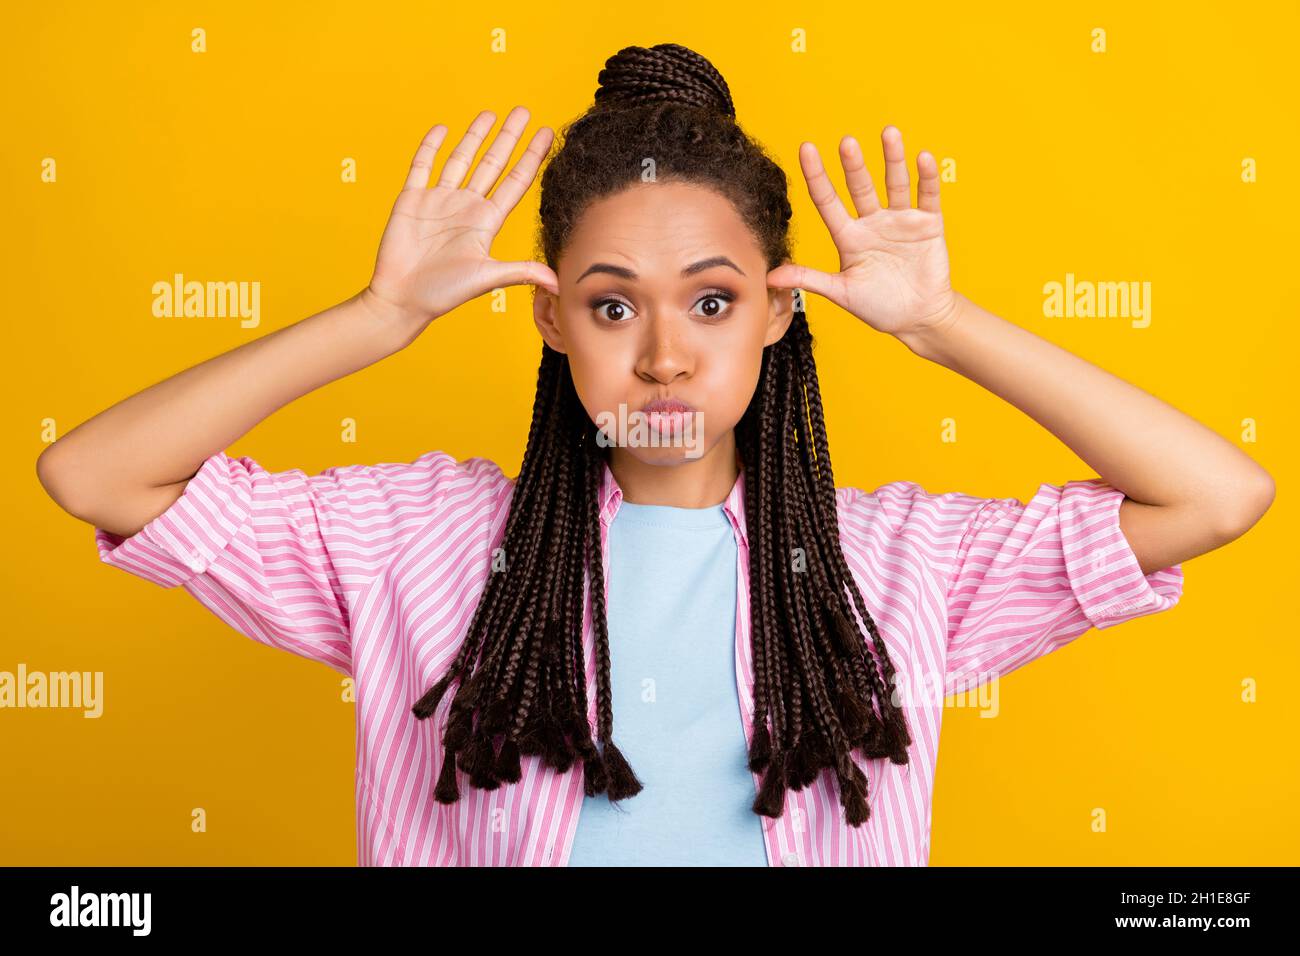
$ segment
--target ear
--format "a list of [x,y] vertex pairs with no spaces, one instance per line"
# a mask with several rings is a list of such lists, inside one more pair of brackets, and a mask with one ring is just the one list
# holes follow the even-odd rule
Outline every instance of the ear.
[[769,308],[767,328],[763,345],[770,345],[778,341],[783,337],[792,321],[794,312],[793,308],[794,290],[769,288]]
[[533,301],[534,320],[546,344],[556,352],[566,353],[558,321],[558,297],[540,286],[536,286]]

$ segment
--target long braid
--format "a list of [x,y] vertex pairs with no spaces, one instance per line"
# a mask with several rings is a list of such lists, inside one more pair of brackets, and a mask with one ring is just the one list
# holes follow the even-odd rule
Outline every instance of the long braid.
[[[480,642],[465,640],[452,665],[445,674],[413,707],[414,714],[422,720],[433,714],[452,679],[464,681],[467,663],[479,648]],[[539,446],[542,429],[550,424],[548,397],[555,388],[555,373],[558,367],[553,363],[543,363],[538,376],[533,413],[527,444],[530,450]],[[507,540],[511,540],[513,531],[520,522],[532,519],[536,509],[526,508],[524,498],[532,485],[528,479],[538,456],[526,454],[524,465],[514,485],[505,534]],[[486,612],[491,625],[501,608],[501,604],[479,601],[469,631],[471,635],[479,633],[478,624]]]
[[[831,710],[826,682],[827,671],[837,671],[838,663],[834,658],[824,663],[813,648],[811,633],[820,616],[812,612],[813,600],[806,569],[793,567],[796,546],[804,548],[803,559],[806,564],[808,546],[816,543],[796,536],[796,530],[812,526],[807,523],[805,473],[799,461],[800,448],[794,440],[793,415],[796,405],[791,399],[783,409],[783,433],[789,437],[783,444],[783,479],[790,492],[786,498],[793,505],[783,517],[787,538],[784,550],[788,594],[790,598],[790,633],[792,645],[798,650],[793,659],[800,662],[800,676],[803,682],[803,696],[809,703],[809,716],[816,725],[816,730],[801,734],[789,775],[791,789],[800,789],[815,780],[818,772],[834,754],[851,746],[841,730],[839,720]],[[802,391],[801,383],[792,377],[787,384],[787,392]],[[814,575],[819,569],[815,560],[812,566]]]
[[[851,611],[843,596],[844,587],[833,584],[822,570],[828,560],[837,571],[839,580],[846,582],[853,592],[856,588],[838,545],[838,528],[833,471],[828,452],[816,370],[812,357],[813,340],[804,320],[794,324],[788,334],[797,347],[803,387],[799,395],[806,410],[807,433],[813,437],[808,443],[815,467],[805,467],[800,474],[811,484],[795,494],[801,505],[816,512],[807,516],[808,526],[815,531],[814,543],[825,557],[814,564],[814,576],[822,599],[832,612],[835,633],[849,657],[847,663],[852,680],[841,681],[837,704],[852,740],[861,739],[867,756],[879,755],[879,743],[887,734],[882,720],[863,702],[883,696],[885,687],[867,654],[859,634],[847,616]],[[811,463],[804,455],[805,466]]]
[[[844,559],[842,549],[837,546],[829,550],[836,576],[848,589],[851,599],[871,638],[875,663],[862,669],[866,671],[880,711],[879,717],[874,719],[861,743],[867,756],[886,756],[897,765],[908,763],[906,750],[912,743],[902,711],[893,702],[889,689],[894,683],[895,671],[882,638]],[[812,355],[811,335],[805,326],[792,330],[809,344],[800,348],[803,371],[809,390],[809,414],[814,448],[819,461],[825,464],[819,484],[821,492],[817,499],[824,513],[835,516],[835,489],[816,368]],[[846,616],[839,624],[841,633],[858,633]],[[843,602],[844,587],[835,588],[836,608]],[[860,665],[862,660],[855,655],[854,662]],[[877,675],[876,666],[882,671]]]
[[[770,517],[782,504],[773,492],[775,478],[772,449],[776,446],[775,363],[769,360],[777,349],[768,347],[757,393],[758,411],[757,442],[751,456],[757,463],[753,512],[746,517],[751,543],[751,606],[757,601],[757,611],[752,624],[761,647],[764,680],[761,712],[758,719],[770,714],[772,726],[770,740],[751,741],[751,746],[764,745],[766,772],[753,806],[755,812],[769,816],[779,816],[784,804],[788,742],[785,715],[785,699],[781,692],[784,678],[779,648],[779,623],[776,612],[772,560],[776,551],[772,543],[773,528]],[[751,753],[750,766],[756,762]]]
[[[514,748],[506,747],[502,756],[495,755],[493,741],[505,728],[512,712],[518,716],[520,694],[514,691],[513,678],[519,662],[534,644],[545,642],[546,619],[545,612],[551,589],[543,589],[540,595],[541,607],[524,588],[517,588],[512,598],[502,601],[507,620],[520,620],[514,633],[503,629],[485,649],[480,672],[485,675],[485,683],[494,690],[471,733],[457,765],[470,776],[471,785],[490,790],[514,775]],[[555,550],[556,538],[546,532],[549,511],[533,508],[532,532],[525,540],[521,567],[508,572],[526,580],[539,561],[539,554],[544,544],[549,557]],[[559,438],[561,417],[554,415],[547,419],[542,434],[543,440],[553,453],[544,456],[536,473],[536,483],[540,489],[551,489],[557,449],[563,448]],[[507,545],[505,551],[509,568],[517,550]],[[542,567],[553,567],[552,561],[541,560]],[[534,620],[543,634],[534,635]]]
[[[593,605],[593,621],[596,639],[598,708],[598,734],[602,745],[599,760],[593,761],[597,767],[595,779],[590,779],[586,792],[590,796],[605,789],[610,800],[620,800],[640,792],[642,785],[612,739],[613,715],[612,711],[611,664],[605,602],[605,591],[600,536],[591,538],[588,559],[592,581],[590,594]],[[599,502],[594,494],[588,500],[592,524],[599,526]]]
[[[751,642],[754,677],[752,724],[753,729],[748,756],[748,768],[755,773],[763,773],[771,761],[771,736],[767,725],[771,694],[768,675],[768,623],[772,617],[761,609],[758,615],[752,615],[752,595],[758,594],[761,602],[763,590],[754,586],[761,578],[762,566],[750,552],[749,577],[751,584]],[[752,414],[747,413],[737,425],[737,439],[746,475],[745,509],[747,526],[751,537],[760,526],[760,500],[756,481],[760,470],[756,453],[758,442],[753,436]],[[768,365],[772,351],[766,350],[763,357],[763,366]]]

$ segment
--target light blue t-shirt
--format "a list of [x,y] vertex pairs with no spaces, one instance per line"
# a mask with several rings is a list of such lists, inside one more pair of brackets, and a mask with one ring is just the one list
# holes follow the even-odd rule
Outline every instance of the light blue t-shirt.
[[747,763],[747,750],[736,687],[735,640],[738,554],[733,530],[722,504],[699,509],[621,502],[609,529],[610,564],[607,605],[615,740],[644,787],[637,795],[612,805],[605,794],[584,798],[568,866],[767,866],[760,817],[751,809],[757,790]]

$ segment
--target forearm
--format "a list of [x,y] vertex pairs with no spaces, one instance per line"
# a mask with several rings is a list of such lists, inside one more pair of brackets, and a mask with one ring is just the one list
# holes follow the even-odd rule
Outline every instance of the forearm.
[[121,401],[68,432],[43,452],[37,470],[50,495],[67,510],[93,511],[102,501],[113,501],[189,479],[208,456],[223,450],[278,408],[330,382],[364,368],[406,346],[411,337],[402,321],[378,306],[363,292],[337,305],[180,372]]
[[948,322],[939,327],[898,336],[914,353],[956,371],[1016,406],[1061,439],[1102,478],[1134,500],[1155,506],[1189,508],[1248,525],[1258,504],[1273,495],[1269,473],[1229,441],[1163,401],[1091,363],[959,296],[959,305]]

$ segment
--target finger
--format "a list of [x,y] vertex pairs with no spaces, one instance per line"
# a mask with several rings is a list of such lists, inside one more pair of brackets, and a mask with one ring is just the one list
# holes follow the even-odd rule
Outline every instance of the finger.
[[418,148],[404,184],[403,189],[423,189],[427,187],[431,172],[434,158],[446,135],[447,127],[442,124],[437,124],[426,134]]
[[528,125],[529,111],[521,105],[513,108],[507,117],[489,149],[479,161],[472,174],[466,188],[485,196],[496,182],[507,163],[523,130]]
[[779,289],[800,289],[813,292],[835,301],[837,300],[837,291],[841,284],[838,276],[833,275],[793,263],[785,263],[767,273],[767,286]]
[[940,179],[938,163],[935,157],[927,151],[923,151],[917,156],[918,180],[918,208],[925,211],[940,212]]
[[866,166],[862,150],[857,140],[851,136],[845,136],[840,143],[841,162],[844,167],[847,187],[859,217],[869,215],[881,208],[872,178]]
[[479,113],[455,148],[445,164],[437,184],[438,187],[459,188],[461,183],[483,140],[495,121],[495,113],[490,110],[484,110]]
[[885,162],[888,205],[890,209],[911,209],[911,190],[901,131],[897,127],[889,125],[882,132],[882,140]]
[[485,270],[485,274],[490,284],[483,292],[493,289],[513,285],[530,284],[539,286],[556,295],[559,294],[558,279],[555,273],[546,264],[533,260],[508,262],[489,261]]
[[553,141],[553,131],[548,127],[542,127],[535,131],[525,152],[490,197],[490,201],[499,207],[503,218],[511,211],[527,191],[533,180]]
[[839,197],[825,170],[815,145],[805,141],[800,148],[800,161],[810,196],[833,238],[841,234],[852,220]]

